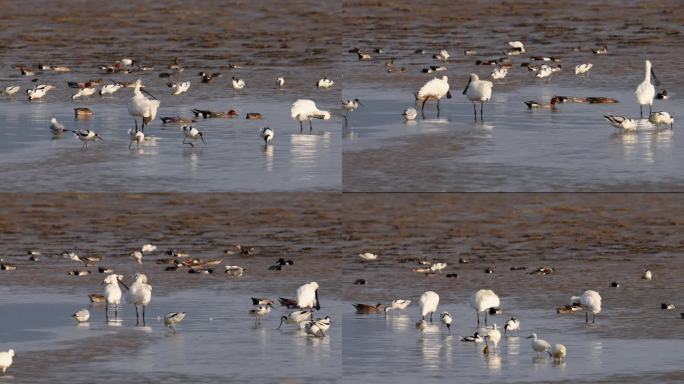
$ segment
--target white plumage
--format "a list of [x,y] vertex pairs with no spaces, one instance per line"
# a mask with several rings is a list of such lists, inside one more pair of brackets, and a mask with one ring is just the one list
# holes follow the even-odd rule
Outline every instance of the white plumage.
[[575,67],[575,74],[579,76],[580,75],[584,75],[586,74],[592,69],[593,65],[594,64],[588,63],[582,63],[584,64],[580,64]]
[[245,81],[242,79],[234,77],[232,77],[232,87],[237,90],[239,90],[243,89],[246,85]]
[[88,143],[92,141],[94,141],[98,139],[102,140],[101,136],[95,132],[91,130],[80,130],[76,131],[71,131],[79,140],[83,142],[83,148],[87,150]]
[[16,93],[20,90],[21,87],[17,85],[18,86],[9,86],[4,89],[4,92],[8,95],[12,95]]
[[477,323],[479,327],[480,323],[479,312],[485,312],[485,326],[487,323],[487,311],[491,308],[495,308],[500,306],[500,301],[498,296],[491,290],[485,289],[481,289],[476,292],[471,296],[470,301],[470,306],[476,310],[477,318]]
[[48,91],[55,88],[53,87],[55,86],[47,85],[42,84],[44,85],[39,85],[35,87],[32,89],[27,89],[26,94],[27,92],[28,100],[35,100],[40,99],[45,96]]
[[433,291],[427,291],[421,295],[420,300],[422,319],[424,320],[426,315],[429,313],[430,315],[430,322],[434,321],[433,320],[433,315],[436,311],[439,303],[439,295]]
[[124,87],[121,84],[117,83],[113,83],[111,84],[106,84],[100,89],[99,94],[100,96],[109,95],[113,94],[119,90]]
[[280,329],[283,323],[288,324],[298,324],[311,319],[312,313],[311,311],[298,310],[289,313],[289,314],[281,316],[281,320],[279,325],[277,329]]
[[144,253],[150,253],[155,251],[159,248],[157,246],[149,243],[146,244],[145,244],[141,247],[141,251]]
[[491,341],[494,345],[494,349],[496,349],[500,341],[502,336],[496,324],[493,324],[493,328],[490,329],[486,329],[484,333],[485,337],[485,341],[487,344]]
[[538,338],[536,333],[534,333],[528,337],[527,338],[531,338],[533,339],[531,343],[532,348],[537,354],[547,352],[550,348],[550,344],[546,341]]
[[670,125],[671,130],[673,128],[674,118],[667,112],[660,111],[656,112],[650,113],[649,120],[650,123],[656,126],[665,125]]
[[331,324],[331,317],[327,316],[322,319],[318,319],[314,321],[311,321],[305,324],[305,332],[309,335],[317,337],[325,337],[325,333],[329,328]]
[[411,121],[416,119],[417,115],[417,112],[415,108],[411,107],[407,108],[406,108],[402,114],[407,121]]
[[655,88],[651,82],[651,76],[653,76],[657,86],[659,83],[652,69],[652,65],[650,61],[646,59],[645,64],[645,72],[644,79],[638,86],[635,92],[636,97],[638,102],[640,106],[641,117],[643,117],[643,106],[648,104],[649,108],[649,115],[652,111],[653,100],[656,93]]
[[593,317],[592,323],[595,323],[596,314],[601,313],[601,302],[602,300],[600,294],[597,292],[592,290],[588,290],[584,292],[580,298],[580,302],[582,306],[585,310],[586,317],[586,321],[588,324],[588,313],[592,311]]
[[137,118],[141,118],[142,122],[142,128],[143,132],[146,124],[148,124],[155,119],[158,109],[160,105],[160,101],[158,100],[149,99],[143,95],[141,91],[142,83],[139,78],[134,84],[134,94],[129,103],[128,108],[129,114],[134,117],[135,123],[135,130],[138,131]]
[[519,41],[512,41],[507,44],[513,49],[507,53],[510,55],[518,55],[527,51],[525,49],[523,43]]
[[642,279],[648,280],[652,280],[653,275],[651,271],[650,270],[646,270],[642,275]]
[[15,354],[13,349],[9,349],[8,351],[4,352],[0,352],[0,368],[2,372],[3,377],[5,373],[8,368],[12,365]]
[[326,89],[333,87],[335,84],[336,83],[332,80],[327,78],[328,77],[324,77],[320,79],[319,79],[317,83],[317,87],[319,88]]
[[186,316],[186,312],[173,312],[165,315],[164,320],[164,325],[167,327],[171,328],[174,334],[176,333],[176,329],[175,326],[182,321],[183,321]]
[[51,120],[50,129],[53,135],[57,136],[58,135],[62,135],[65,130],[64,125],[58,122],[56,118],[52,118]]
[[88,309],[81,309],[72,315],[72,319],[73,317],[77,322],[81,323],[86,322],[89,320],[90,316]]
[[481,120],[483,116],[483,103],[491,99],[493,84],[492,82],[484,80],[480,80],[477,74],[471,74],[468,83],[462,93],[473,103],[473,108],[476,120],[477,116],[477,113],[475,105],[476,101],[481,103],[480,114]]
[[425,104],[430,99],[437,101],[437,105],[438,117],[440,110],[440,99],[444,97],[451,98],[450,88],[447,75],[440,78],[433,78],[423,85],[415,95],[416,101],[418,102],[422,102],[421,108],[421,112],[423,112]]
[[258,326],[261,318],[267,316],[271,311],[272,307],[271,303],[264,305],[257,305],[252,309],[249,312],[250,315],[255,317],[255,326]]
[[392,301],[391,305],[385,307],[385,314],[391,310],[403,310],[407,308],[410,304],[412,300],[400,299],[396,299]]
[[504,335],[509,331],[516,333],[520,328],[520,321],[513,317],[512,318],[508,320],[504,327],[505,333],[504,331]]
[[320,310],[320,305],[318,297],[319,285],[315,282],[310,282],[301,286],[297,289],[296,296],[297,305],[301,310],[306,308]]
[[331,118],[330,112],[323,110],[319,110],[313,100],[305,99],[299,99],[292,104],[291,111],[291,117],[296,120],[300,121],[300,132],[303,128],[302,122],[308,120],[310,123],[310,130],[312,129],[312,125],[311,120],[315,118],[318,119],[327,120]]
[[285,83],[285,81],[284,77],[278,77],[276,80],[276,85],[279,87],[283,87]]
[[136,323],[138,323],[138,306],[142,306],[142,310],[143,326],[145,323],[145,308],[151,302],[152,288],[148,283],[147,276],[142,273],[137,273],[135,276],[135,282],[131,285],[126,298],[128,303],[133,304],[136,309]]
[[[140,131],[137,131],[137,132],[133,129],[129,129],[128,133],[130,141],[129,146],[129,150],[134,142],[138,148],[143,141],[144,143],[145,136],[144,132]],[[140,258],[142,258],[142,253],[140,253]],[[135,251],[138,252],[140,251]]]
[[608,114],[603,116],[610,124],[616,128],[627,131],[637,131],[637,121],[633,119],[623,116],[619,116],[611,114]]
[[494,69],[490,75],[490,78],[494,80],[498,80],[503,79],[505,78],[508,72],[508,68],[502,67],[498,67]]
[[78,92],[72,96],[72,99],[74,99],[82,97],[87,97],[93,95],[97,90],[97,88],[93,87],[82,87],[84,88],[80,88]]
[[450,328],[453,321],[453,319],[449,312],[444,311],[446,312],[441,313],[440,317],[441,321],[447,328],[449,333],[451,333],[451,332]]
[[141,251],[135,250],[137,251],[134,251],[130,254],[136,263],[141,264],[142,264],[143,255]]
[[104,280],[105,285],[104,292],[105,304],[106,318],[108,319],[109,308],[113,306],[115,313],[115,317],[119,316],[118,315],[118,308],[120,304],[121,300],[122,294],[121,290],[119,286],[119,281],[124,278],[122,275],[110,274]]
[[170,83],[169,86],[173,88],[174,88],[174,92],[171,94],[175,96],[179,95],[188,91],[191,85],[191,81],[184,81],[186,82],[174,83]]
[[358,255],[361,260],[366,261],[373,261],[378,259],[378,255],[369,252],[365,252]]
[[206,143],[203,137],[203,133],[196,128],[192,126],[184,126],[183,125],[182,130],[184,137],[183,144],[188,144],[194,147],[194,144],[191,142],[187,142],[187,140],[194,140],[201,139],[201,140],[205,145]]
[[565,346],[562,344],[554,344],[551,348],[549,352],[549,354],[556,362],[560,362],[565,358],[567,354],[567,350]]
[[268,144],[273,140],[274,136],[274,131],[269,127],[263,127],[260,131],[260,137],[264,140],[265,144]]

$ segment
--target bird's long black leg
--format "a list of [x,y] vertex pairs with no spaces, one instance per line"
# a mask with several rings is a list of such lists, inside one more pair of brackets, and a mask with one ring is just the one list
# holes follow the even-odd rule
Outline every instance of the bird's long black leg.
[[481,100],[481,104],[480,115],[481,120],[483,120],[483,103]]
[[145,307],[147,306],[143,305],[142,308],[143,306],[143,326],[146,325],[145,318]]
[[433,323],[433,316],[434,312],[431,312],[430,315],[430,323]]
[[[474,120],[477,121],[477,112],[475,103],[473,103],[474,116]],[[479,318],[479,313],[478,316]]]
[[488,316],[487,311],[485,311],[485,326],[487,326],[487,318]]
[[640,105],[640,117],[643,118],[643,107],[644,106]]
[[301,120],[300,122],[300,133],[304,132],[303,131],[303,124]]
[[310,133],[312,130],[312,121],[313,120],[309,119],[310,127]]
[[105,307],[106,320],[108,323],[108,302],[107,304],[106,302]]
[[479,312],[476,312],[477,318],[477,324],[479,328],[480,324]]
[[137,305],[135,305],[136,313],[136,325],[139,325],[139,318],[138,309]]
[[137,119],[135,118],[134,117],[135,129],[136,134],[138,131]]
[[585,312],[585,323],[588,323],[588,312]]
[[437,116],[439,119],[440,113],[440,101],[438,98],[437,103]]
[[424,117],[424,107],[427,100],[427,99],[426,97],[423,101],[421,108],[421,112],[423,119]]

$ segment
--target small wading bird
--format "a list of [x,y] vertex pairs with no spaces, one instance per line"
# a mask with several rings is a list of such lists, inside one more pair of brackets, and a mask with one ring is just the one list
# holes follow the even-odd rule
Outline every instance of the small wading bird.
[[183,125],[182,130],[184,137],[183,144],[188,144],[194,147],[194,144],[191,142],[187,142],[187,140],[194,140],[201,139],[201,140],[206,146],[206,143],[203,137],[203,133],[199,131],[199,130],[192,126],[184,126]]
[[9,349],[8,351],[4,352],[0,352],[0,365],[1,375],[4,376],[8,368],[12,365],[15,354],[13,349]]
[[277,329],[279,329],[282,327],[283,323],[288,324],[298,324],[311,319],[312,313],[311,311],[298,310],[289,313],[289,314],[281,316],[280,324]]
[[186,82],[174,83],[167,83],[168,88],[169,87],[174,88],[172,95],[176,96],[184,93],[188,91],[190,87],[191,83],[190,81],[184,81]]
[[623,131],[637,131],[637,121],[633,119],[622,116],[617,116],[612,114],[608,114],[603,116],[612,126]]
[[447,327],[449,334],[451,334],[451,325],[453,320],[451,315],[449,314],[451,313],[444,311],[446,312],[441,313],[440,318],[442,323]]
[[88,309],[81,309],[72,315],[72,319],[73,317],[77,322],[82,323],[86,322],[89,320],[90,316]]
[[266,316],[271,312],[272,306],[269,302],[268,304],[262,305],[258,305],[253,308],[249,312],[250,315],[255,317],[255,327],[258,327],[260,324],[260,320],[261,318]]
[[649,122],[655,126],[668,125],[673,129],[674,118],[667,112],[660,111],[656,112],[650,114],[649,118]]
[[415,108],[411,107],[407,108],[406,108],[402,114],[407,121],[411,121],[415,120],[417,116],[417,112]]
[[550,344],[546,341],[538,338],[536,333],[534,333],[526,338],[531,339],[532,339],[531,345],[536,354],[547,352],[551,348]]
[[446,96],[448,100],[452,97],[449,89],[448,76],[444,76],[440,78],[434,78],[430,80],[424,85],[423,85],[415,95],[416,102],[421,102],[421,112],[424,117],[424,109],[426,102],[430,99],[437,100],[437,115],[439,118],[440,112],[440,99]]
[[[139,79],[134,82],[134,94],[129,103],[128,110],[130,115],[134,118],[135,124],[135,131],[138,131],[137,117],[141,118],[142,122],[141,130],[144,132],[144,127],[152,121],[153,121],[156,116],[158,109],[160,105],[160,101],[148,92],[142,89],[142,81]],[[142,92],[144,92],[153,99],[149,99],[144,96]]]
[[232,78],[232,85],[233,89],[238,90],[240,90],[244,88],[246,84],[244,80],[239,78],[233,77]]
[[485,80],[480,80],[477,74],[471,74],[468,82],[463,92],[463,93],[473,104],[473,108],[475,120],[477,120],[476,102],[480,102],[481,106],[480,111],[480,119],[483,120],[483,105],[485,101],[489,101],[491,98],[493,83]]
[[64,125],[58,122],[56,118],[52,118],[51,121],[50,128],[51,132],[54,136],[58,136],[63,134],[65,130]]
[[260,136],[264,141],[265,145],[267,145],[273,140],[274,136],[274,131],[269,127],[263,127],[260,131]]
[[[145,136],[144,132],[140,131],[136,131],[132,129],[128,130],[130,140],[129,147],[129,151],[134,142],[139,150],[140,144],[144,141],[145,137]],[[140,259],[142,259],[142,253],[140,253]],[[138,252],[140,251],[135,251]]]
[[319,79],[316,84],[317,87],[323,89],[327,89],[332,87],[336,84],[335,83],[333,80],[326,78],[328,77],[324,77],[320,79]]
[[186,312],[173,312],[165,315],[164,320],[164,325],[167,327],[171,328],[173,334],[176,334],[176,324],[178,324],[182,321],[183,321],[186,316]]
[[82,149],[87,150],[88,148],[88,143],[93,141],[100,140],[105,140],[95,132],[91,130],[77,130],[79,131],[71,130],[67,130],[74,134],[79,140],[83,142]]
[[636,89],[635,94],[638,102],[640,106],[640,117],[644,118],[643,117],[643,106],[648,104],[649,108],[649,116],[652,112],[653,100],[656,94],[655,88],[653,84],[651,84],[651,75],[653,78],[656,86],[660,86],[660,82],[657,78],[654,71],[653,71],[651,62],[647,59],[645,62],[645,71],[644,80],[640,83]]
[[303,121],[309,120],[310,126],[310,132],[312,129],[312,119],[316,118],[317,119],[328,120],[332,117],[328,111],[319,110],[313,100],[305,99],[299,99],[292,104],[291,111],[291,117],[296,120],[300,121],[300,132],[304,131],[303,130]]

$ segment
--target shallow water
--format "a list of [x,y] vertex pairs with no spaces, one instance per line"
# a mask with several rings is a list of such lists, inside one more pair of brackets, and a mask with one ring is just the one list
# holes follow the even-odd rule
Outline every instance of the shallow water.
[[[103,305],[90,306],[91,317],[88,323],[76,324],[68,315],[87,305],[83,299],[76,301],[72,295],[51,294],[48,298],[41,294],[13,294],[13,299],[6,299],[10,291],[3,288],[1,310],[5,314],[2,329],[0,349],[9,344],[19,355],[10,372],[21,372],[20,379],[35,382],[91,382],[95,376],[99,382],[117,382],[131,375],[154,381],[177,382],[211,382],[233,380],[256,380],[260,382],[337,382],[340,376],[341,338],[340,303],[322,298],[323,312],[339,322],[332,325],[326,338],[311,338],[292,324],[277,330],[280,314],[288,311],[277,306],[258,328],[247,312],[251,305],[249,294],[238,294],[234,289],[187,289],[162,297],[154,297],[148,309],[146,326],[135,326],[135,313],[132,306],[124,305],[119,315],[120,321],[113,321],[113,312],[106,323]],[[178,327],[178,333],[174,335],[163,326],[162,314],[181,310],[187,312],[187,317]],[[48,357],[53,354],[60,354],[59,364]],[[49,377],[40,372],[50,372]]]
[[[197,140],[194,147],[182,144],[183,136],[179,125],[162,125],[158,120],[145,130],[147,138],[138,149],[134,144],[130,151],[127,131],[134,124],[125,107],[131,92],[124,89],[106,101],[93,99],[95,116],[88,120],[74,120],[72,106],[55,100],[38,103],[15,101],[0,103],[1,151],[0,174],[4,181],[1,190],[54,191],[78,190],[83,191],[115,190],[120,191],[173,191],[177,192],[252,191],[337,190],[340,184],[340,156],[341,146],[339,121],[314,122],[314,131],[300,133],[299,124],[289,118],[290,96],[280,96],[276,100],[243,96],[230,99],[222,98],[201,101],[196,97],[180,98],[167,105],[163,104],[159,116],[191,116],[191,107],[219,111],[227,110],[228,106],[241,111],[242,116],[232,119],[206,119],[193,124],[204,133],[206,145]],[[48,129],[52,116],[70,129],[93,129],[105,140],[89,144],[87,152],[81,149],[81,142],[68,132],[59,138],[53,138]],[[259,135],[260,127],[271,126],[277,135],[271,145],[265,146]],[[261,120],[246,120],[243,113],[257,110],[265,117]]]
[[[344,130],[344,153],[343,182],[345,191],[574,191],[615,190],[631,185],[646,190],[681,190],[684,186],[684,174],[679,166],[684,160],[682,146],[675,129],[653,127],[646,120],[639,122],[639,131],[635,133],[619,133],[603,119],[603,114],[610,113],[638,117],[639,110],[633,106],[631,91],[589,88],[566,88],[549,85],[494,92],[492,102],[484,106],[484,121],[473,122],[472,105],[459,95],[454,99],[441,101],[441,117],[437,119],[435,104],[426,104],[425,119],[405,123],[401,114],[404,108],[413,105],[413,95],[403,91],[383,92],[368,88],[345,89],[345,95],[360,98],[366,104],[349,115],[348,125]],[[548,109],[528,110],[522,100],[549,100],[553,95],[584,96],[597,95],[619,99],[621,103],[608,105],[560,104],[555,111]],[[666,109],[676,116],[684,112],[680,104],[668,101],[657,103],[654,110]]]
[[[460,335],[472,335],[477,327],[473,310],[466,304],[439,305],[438,312],[449,311],[454,318],[451,335],[439,321],[438,314],[422,336],[415,328],[415,322],[420,318],[419,307],[413,304],[406,311],[390,313],[387,317],[345,314],[343,326],[343,375],[347,382],[431,382],[440,382],[457,378],[459,382],[479,383],[500,382],[592,382],[615,379],[619,375],[625,380],[655,376],[680,371],[683,359],[678,352],[684,345],[681,339],[655,339],[646,337],[628,338],[617,336],[602,337],[605,329],[612,326],[613,321],[599,318],[597,324],[585,325],[583,315],[558,316],[551,311],[520,309],[510,312],[521,321],[521,330],[514,336],[502,338],[495,353],[483,355],[484,344],[460,342]],[[557,364],[547,355],[536,356],[530,345],[532,341],[524,338],[534,332],[551,343],[563,343],[569,354],[564,362]],[[503,335],[503,325],[508,318],[504,316],[489,317],[490,323],[497,323]]]

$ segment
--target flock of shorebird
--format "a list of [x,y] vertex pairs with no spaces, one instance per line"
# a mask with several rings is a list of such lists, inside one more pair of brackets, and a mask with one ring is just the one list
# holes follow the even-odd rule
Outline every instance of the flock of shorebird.
[[[499,315],[503,313],[500,299],[495,292],[489,289],[481,289],[471,295],[469,305],[476,312],[477,320],[477,328],[472,335],[460,336],[460,340],[464,342],[485,344],[484,354],[496,353],[496,349],[502,339],[502,335],[497,324],[488,325],[488,315]],[[571,296],[569,304],[556,308],[556,314],[567,314],[585,311],[585,323],[595,323],[597,314],[602,311],[602,299],[600,294],[593,290],[588,290],[579,296]],[[428,319],[432,323],[440,301],[440,297],[435,291],[427,291],[421,295],[419,300],[421,317],[415,325],[416,329],[422,334],[428,326]],[[562,344],[552,344],[539,338],[536,333],[532,333],[527,339],[532,339],[531,348],[537,354],[547,353],[558,363],[563,362],[567,355],[567,348]],[[413,302],[409,299],[403,299],[399,298],[386,305],[379,303],[375,305],[365,304],[354,304],[357,314],[383,314],[387,316],[390,311],[405,310]],[[443,262],[433,262],[427,259],[419,259],[419,264],[429,267],[413,270],[427,274],[439,273],[448,266]],[[521,320],[512,316],[504,325],[504,339],[509,332],[515,335],[521,329]],[[454,317],[447,310],[439,315],[440,321],[447,329],[450,335]],[[361,263],[378,261],[378,255],[370,252],[358,254]],[[530,273],[539,274],[550,274],[555,269],[548,267],[541,267]],[[653,279],[653,273],[649,270],[645,270],[640,278],[649,281]],[[673,310],[675,305],[663,303],[661,307],[665,310]],[[484,326],[481,326],[480,313],[484,313]],[[619,287],[618,282],[612,282],[610,287]],[[458,263],[467,263],[467,260],[460,259]],[[493,273],[489,268],[484,272]]]
[[[118,317],[123,299],[126,303],[134,305],[136,312],[136,325],[146,326],[146,307],[150,304],[152,297],[152,288],[145,273],[136,273],[130,286],[125,283],[123,275],[115,273],[113,268],[99,266],[99,272],[106,275],[103,280],[104,288],[102,294],[92,293],[87,295],[92,305],[104,305],[106,323],[118,325],[123,321]],[[325,338],[333,319],[329,316],[314,318],[314,312],[322,310],[319,298],[319,283],[309,282],[298,287],[294,298],[279,297],[278,302],[289,311],[280,316],[279,330],[285,324],[294,324],[307,336],[317,338]],[[189,273],[211,274],[215,270],[210,267],[223,263],[222,259],[208,260],[193,258],[186,252],[170,248],[165,254],[171,257],[154,260],[158,264],[166,264],[165,271],[174,271],[180,268],[188,268]],[[255,318],[255,327],[259,327],[262,319],[270,314],[275,302],[268,298],[251,297],[252,307],[246,312]],[[65,251],[60,254],[61,258],[72,260],[87,266],[97,265],[103,259],[98,256],[80,256],[74,251]],[[176,326],[186,318],[186,312],[168,312],[163,318],[164,326],[168,327],[172,334],[176,334]],[[159,248],[152,244],[146,244],[130,253],[134,263],[141,264],[145,255],[155,254]],[[11,348],[8,352],[0,352],[0,368],[2,375],[13,363],[14,352]],[[79,324],[88,324],[91,318],[91,312],[85,307],[73,313],[72,318]],[[240,278],[246,269],[235,265],[225,265],[225,274],[232,278]],[[238,245],[224,252],[229,255],[235,254],[248,255],[254,252],[254,247]],[[285,266],[292,265],[293,261],[280,258],[274,265],[269,266],[268,270],[280,270]],[[67,272],[70,276],[86,276],[93,273],[86,269],[78,269]],[[40,251],[30,250],[28,260],[39,261],[42,256]],[[2,269],[9,271],[17,270],[15,265],[0,259],[0,263],[7,267]]]
[[[129,150],[134,143],[138,147],[145,142],[144,128],[153,122],[162,102],[145,89],[140,79],[130,83],[118,82],[111,79],[111,83],[103,84],[101,79],[82,82],[67,81],[69,87],[78,90],[71,96],[73,100],[89,97],[97,93],[101,96],[113,95],[123,88],[133,88],[133,95],[128,104],[128,112],[136,123],[128,132],[130,140]],[[182,124],[181,131],[183,135],[183,143],[194,147],[194,142],[200,140],[206,144],[203,133],[193,125],[198,119],[219,118],[233,118],[240,115],[235,109],[229,109],[227,112],[193,109],[194,118],[176,116],[160,117],[163,124]],[[303,122],[309,121],[310,132],[313,128],[312,119],[329,120],[332,113],[318,108],[312,99],[299,99],[294,102],[290,110],[291,118],[300,123],[300,132],[303,132]],[[72,132],[83,144],[82,149],[88,149],[88,143],[104,139],[94,130],[73,130],[67,129],[53,117],[49,127],[54,137],[60,137],[66,132]],[[99,67],[108,73],[129,73],[150,71],[154,68],[136,64],[132,59],[124,58],[111,65]],[[31,101],[43,99],[50,90],[55,89],[53,85],[42,83],[33,78],[34,87],[26,90],[27,98]],[[171,95],[176,96],[184,94],[190,89],[191,81],[166,83],[173,89]],[[267,146],[273,141],[275,135],[274,128],[264,127],[259,130],[259,135]],[[185,70],[177,58],[168,67],[173,73],[162,72],[159,77],[171,77]],[[85,107],[74,108],[76,119],[91,118],[94,111]],[[324,76],[316,82],[317,89],[328,89],[334,86],[336,82]],[[211,83],[215,78],[223,77],[220,73],[209,74],[200,71],[201,83]],[[69,72],[69,68],[61,66],[39,65],[41,71]],[[232,77],[231,82],[233,90],[242,90],[247,86],[244,79]],[[11,85],[4,88],[4,94],[11,96],[21,90],[21,85]],[[34,76],[36,71],[24,65],[17,66],[22,75]],[[246,118],[252,120],[262,119],[261,113],[246,113]],[[282,88],[285,84],[285,77],[278,77],[275,81],[275,87]],[[139,128],[137,119],[142,120]],[[230,68],[240,68],[236,64]]]
[[[494,82],[505,78],[513,64],[509,56],[525,55],[527,51],[523,43],[519,41],[511,41],[505,53],[506,57],[494,60],[478,60],[475,64],[495,66],[488,80],[482,80],[476,73],[471,73],[462,93],[472,103],[475,120],[477,120],[477,104],[479,103],[480,120],[483,120],[484,104],[491,100]],[[650,79],[653,78],[656,86],[660,86],[660,82],[655,75],[650,61],[646,59],[644,80],[636,88],[635,95],[640,108],[640,118],[644,119],[643,106],[649,106],[648,123],[655,127],[668,126],[673,127],[674,119],[668,112],[661,111],[653,112],[654,99],[664,100],[668,98],[666,89],[657,93]],[[440,116],[440,100],[445,97],[450,100],[451,96],[448,76],[443,76],[430,79],[414,94],[416,103],[420,106],[421,115],[425,118],[424,109],[428,101],[436,101],[437,115]],[[533,101],[524,101],[528,108],[550,108],[555,109],[557,104],[570,102],[596,104],[608,104],[617,103],[617,100],[605,97],[574,97],[554,96],[549,102]],[[545,63],[563,61],[558,57],[534,56],[528,55],[529,61],[520,64],[535,73],[537,78],[548,78],[562,69],[560,64],[553,66]],[[636,131],[639,124],[638,119],[608,114],[604,117],[610,124],[622,131]],[[576,76],[587,77],[590,70],[595,66],[591,63],[580,63],[573,68]],[[402,114],[407,121],[415,120],[419,114],[415,107],[407,107]],[[444,64],[452,57],[447,50],[441,50],[432,57]],[[405,66],[397,70],[394,58],[384,63],[388,72],[406,71]],[[362,52],[356,47],[349,51],[358,55],[359,60],[372,60],[371,54]],[[447,71],[447,67],[443,65],[436,65],[423,69],[424,73]],[[593,54],[600,55],[609,53],[606,45],[592,50]],[[346,101],[356,103],[345,105],[346,109],[352,110],[358,107],[358,99]],[[464,55],[476,55],[476,50],[466,49]],[[415,54],[424,54],[424,50],[417,50]],[[382,49],[376,49],[376,53],[382,53]]]

